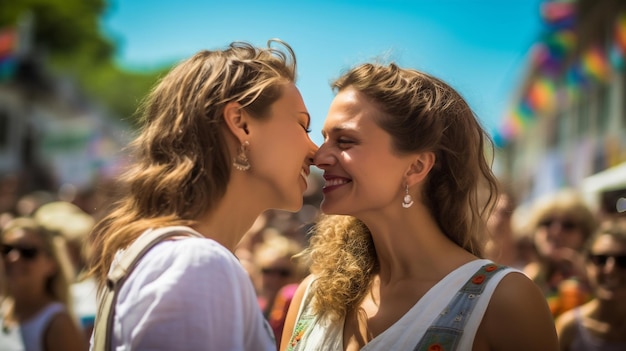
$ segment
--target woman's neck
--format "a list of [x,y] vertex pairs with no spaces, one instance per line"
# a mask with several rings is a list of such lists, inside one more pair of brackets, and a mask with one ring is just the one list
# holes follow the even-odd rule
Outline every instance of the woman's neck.
[[618,300],[595,300],[592,310],[592,317],[597,320],[606,322],[615,323],[622,323],[625,321],[626,313],[626,301]]
[[266,209],[260,202],[255,199],[253,195],[247,196],[243,196],[240,191],[229,189],[217,206],[217,207],[198,220],[197,224],[192,227],[204,236],[214,240],[233,252],[245,234],[250,228],[261,213]]
[[26,296],[22,294],[17,298],[15,298],[12,307],[11,318],[20,323],[28,320],[32,318],[40,312],[46,306],[54,301],[52,298],[46,295],[34,295]]
[[[403,279],[422,280],[439,279],[457,267],[476,258],[468,252],[450,240],[441,230],[424,206],[422,209],[411,208],[395,217],[371,217],[364,220],[372,234],[380,266],[380,273],[381,284]],[[413,207],[421,205],[417,202]]]

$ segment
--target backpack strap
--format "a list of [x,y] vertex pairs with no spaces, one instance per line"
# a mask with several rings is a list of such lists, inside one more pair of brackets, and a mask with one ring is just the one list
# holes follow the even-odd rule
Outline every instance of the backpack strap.
[[112,269],[108,274],[105,286],[99,297],[98,310],[94,326],[92,351],[109,351],[111,348],[111,342],[113,323],[114,310],[118,294],[124,282],[134,269],[142,257],[152,248],[157,244],[165,239],[177,236],[187,236],[203,238],[201,234],[188,227],[182,226],[175,226],[155,229],[149,229],[141,235],[125,250],[121,254],[118,260],[112,265]]
[[455,350],[461,337],[466,323],[469,319],[470,315],[489,280],[499,271],[508,267],[492,263],[488,263],[480,268],[464,285],[450,302],[443,310],[428,329],[414,349],[414,351],[441,350],[451,351]]

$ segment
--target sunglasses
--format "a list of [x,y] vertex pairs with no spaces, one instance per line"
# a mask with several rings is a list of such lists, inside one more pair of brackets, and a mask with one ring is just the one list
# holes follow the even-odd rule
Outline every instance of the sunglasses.
[[560,224],[560,227],[564,230],[574,230],[578,228],[579,226],[577,222],[570,220],[563,220],[551,218],[539,222],[539,227],[543,227],[548,228],[555,224]]
[[616,266],[622,269],[626,269],[626,254],[618,255],[610,255],[598,254],[600,255],[589,254],[588,257],[590,262],[599,267],[604,267],[607,262],[609,257],[612,257]]
[[261,271],[263,275],[277,275],[282,278],[286,278],[291,276],[292,274],[291,270],[283,268],[262,268]]
[[39,255],[40,249],[36,247],[16,246],[4,244],[0,244],[0,254],[5,258],[14,250],[18,252],[20,257],[26,260],[33,260]]

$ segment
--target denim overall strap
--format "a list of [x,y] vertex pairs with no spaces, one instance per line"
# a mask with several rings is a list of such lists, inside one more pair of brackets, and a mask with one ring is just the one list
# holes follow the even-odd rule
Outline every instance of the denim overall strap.
[[451,351],[455,350],[462,335],[464,327],[484,288],[491,277],[497,272],[507,267],[490,263],[481,267],[464,285],[427,330],[421,340],[414,349],[414,351]]

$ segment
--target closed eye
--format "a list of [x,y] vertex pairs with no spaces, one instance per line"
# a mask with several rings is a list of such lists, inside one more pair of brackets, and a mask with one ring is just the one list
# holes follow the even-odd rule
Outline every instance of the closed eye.
[[342,147],[344,148],[356,143],[352,140],[343,138],[339,138],[336,140],[336,144],[340,147]]

